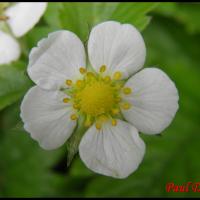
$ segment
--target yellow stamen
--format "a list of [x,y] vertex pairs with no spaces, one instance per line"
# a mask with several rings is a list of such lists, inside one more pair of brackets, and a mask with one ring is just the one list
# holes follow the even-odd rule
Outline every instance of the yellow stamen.
[[131,94],[132,91],[131,88],[127,87],[125,88],[123,88],[123,93],[126,94],[126,95]]
[[107,83],[109,83],[111,81],[111,77],[110,76],[106,76],[102,79]]
[[108,119],[109,118],[105,115],[100,115],[98,118],[98,120],[102,123],[106,122]]
[[106,65],[102,65],[99,69],[99,73],[91,71],[87,71],[87,69],[83,67],[79,68],[80,73],[83,74],[82,78],[75,80],[77,81],[69,80],[71,79],[66,80],[66,85],[71,86],[67,98],[62,98],[64,103],[70,102],[70,106],[73,108],[74,112],[70,116],[71,120],[78,120],[80,114],[85,116],[84,126],[89,127],[94,124],[98,131],[103,128],[104,123],[110,122],[114,126],[116,126],[118,122],[116,118],[119,114],[121,108],[125,109],[129,109],[131,105],[127,101],[127,103],[122,100],[121,95],[122,93],[127,94],[131,93],[131,89],[127,87],[124,87],[124,83],[119,79],[123,79],[121,71],[117,71],[111,76],[103,74],[107,69]]
[[123,85],[123,83],[117,83],[115,87],[117,90],[121,89]]
[[112,114],[115,115],[116,115],[120,112],[118,108],[114,108],[113,110],[112,108]]
[[66,85],[71,86],[72,84],[72,80],[68,79],[67,81],[66,79]]
[[96,120],[96,124],[95,125],[98,130],[100,130],[102,128],[102,124],[106,122],[109,118],[105,115],[100,115]]
[[95,127],[96,125],[96,129],[100,130],[102,126],[101,125],[100,123],[96,122]]
[[87,72],[87,76],[90,77],[94,77],[94,73],[90,72]]
[[70,116],[71,120],[77,120],[77,118],[78,118],[76,114],[73,114]]
[[91,125],[92,123],[90,121],[86,121],[84,125],[86,127],[92,126]]
[[83,80],[77,80],[76,82],[76,86],[79,87],[83,86]]
[[119,102],[123,99],[121,97],[117,97],[116,100],[116,102]]
[[70,99],[68,98],[64,98],[63,101],[64,103],[68,103]]
[[78,104],[73,104],[73,108],[76,109],[78,109],[79,108]]
[[89,115],[87,115],[84,125],[87,127],[91,126],[92,122]]
[[113,89],[111,85],[106,84],[103,82],[94,81],[92,84],[88,85],[85,86],[84,89],[79,92],[80,106],[82,112],[96,117],[97,116],[104,114],[109,112],[112,106],[115,102],[115,97],[113,91]]
[[0,16],[0,21],[5,21],[9,19],[9,18],[10,17],[6,16],[2,15],[4,16]]
[[121,107],[126,110],[130,109],[131,105],[130,103],[126,102],[122,104]]
[[116,119],[112,119],[112,126],[116,126],[117,124],[117,120]]
[[85,74],[86,73],[86,69],[82,67],[80,68],[79,69],[79,70],[81,74]]
[[72,95],[73,98],[77,98],[77,93],[75,93],[73,94]]
[[114,73],[113,78],[115,80],[120,80],[122,76],[122,73],[118,71]]
[[100,68],[99,72],[102,73],[106,71],[106,65],[102,65]]

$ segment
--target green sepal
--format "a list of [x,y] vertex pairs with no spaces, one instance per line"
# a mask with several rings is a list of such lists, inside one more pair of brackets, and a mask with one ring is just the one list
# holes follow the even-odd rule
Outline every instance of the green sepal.
[[85,132],[87,131],[88,127],[86,127],[84,126],[85,118],[84,116],[80,116],[78,120],[77,125],[73,133],[67,142],[67,148],[68,152],[67,159],[67,166],[69,166],[75,155],[78,151],[78,148],[82,137]]

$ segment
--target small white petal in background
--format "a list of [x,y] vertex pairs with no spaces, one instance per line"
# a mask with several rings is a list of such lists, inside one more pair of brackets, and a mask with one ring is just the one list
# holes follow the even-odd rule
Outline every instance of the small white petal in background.
[[23,3],[17,3],[10,7],[5,11],[6,16],[10,17],[9,18],[9,20],[7,21],[13,33],[16,37],[20,37],[27,33],[29,30],[33,28],[35,24],[39,21],[41,17],[44,13],[46,9],[47,5],[47,3],[45,2],[25,2]]
[[122,71],[125,79],[142,68],[145,61],[146,51],[145,45],[142,37],[140,33],[134,26],[127,24],[122,24],[112,21],[99,24],[93,28],[89,37],[88,46],[88,52],[90,61],[93,67],[98,71],[101,66],[105,64],[108,68],[108,71],[112,73],[116,71]]
[[17,41],[13,37],[8,34],[1,31],[0,32],[0,64],[7,64],[18,59],[20,55],[21,49],[20,51],[20,47]]
[[80,76],[79,69],[81,67],[85,67],[85,52],[84,47],[80,39],[73,33],[69,31],[57,31],[48,35],[48,38],[43,39],[38,43],[38,47],[32,49],[30,54],[29,59],[28,73],[31,79],[42,88],[47,89],[58,89],[64,84],[66,79],[70,79],[77,78],[78,73]]
[[174,117],[178,108],[178,93],[175,85],[166,74],[162,71],[156,68],[146,68],[139,72],[129,79],[125,85],[125,87],[129,87],[132,88],[132,94],[128,96],[124,96],[124,99],[132,103],[132,108],[128,110],[122,110],[123,115],[127,121],[131,123],[141,132],[148,134],[156,134],[161,132],[170,124]]
[[32,138],[38,141],[41,147],[48,150],[57,148],[64,144],[69,137],[72,133],[76,125],[76,121],[70,120],[71,111],[72,111],[70,106],[63,103],[62,99],[66,96],[62,92],[56,91],[48,91],[40,89],[38,86],[34,86],[29,90],[25,96],[21,105],[21,117],[24,123],[24,128],[31,134]]
[[132,125],[124,121],[118,120],[117,126],[112,126],[108,124],[104,125],[101,130],[97,130],[94,124],[87,132],[86,132],[81,141],[79,148],[79,153],[81,158],[87,167],[94,171],[98,173],[117,178],[125,178],[137,169],[143,158],[145,151],[145,145],[141,138],[139,137],[138,132]]

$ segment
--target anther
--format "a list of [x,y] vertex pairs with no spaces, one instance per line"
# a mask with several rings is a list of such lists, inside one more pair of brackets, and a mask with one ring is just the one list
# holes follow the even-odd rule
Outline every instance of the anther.
[[112,119],[112,126],[116,126],[117,124],[117,120],[116,119]]
[[77,80],[76,82],[76,86],[79,87],[81,87],[83,85],[83,81],[81,80]]
[[80,69],[79,67],[79,70],[81,74],[85,74],[87,70],[85,68],[81,67]]
[[116,89],[118,90],[122,88],[123,84],[122,83],[118,83],[115,85],[115,89]]
[[115,80],[120,80],[122,76],[122,73],[118,71],[114,73],[113,78]]
[[9,19],[9,18],[10,17],[6,16],[2,15],[4,16],[0,16],[0,21],[5,21]]
[[68,98],[64,98],[63,101],[64,103],[68,103],[70,99]]
[[102,65],[100,68],[99,72],[102,73],[106,71],[106,65]]
[[126,102],[122,104],[121,107],[126,110],[127,110],[131,107],[130,103]]
[[86,115],[86,118],[84,124],[85,127],[88,127],[92,125],[92,120],[90,115]]
[[126,94],[126,95],[131,94],[132,91],[131,88],[127,87],[125,88],[123,88],[123,93]]
[[87,72],[87,76],[90,77],[94,77],[94,74],[91,72]]
[[68,79],[67,81],[66,79],[66,85],[71,86],[72,84],[72,80]]
[[111,111],[113,115],[116,115],[120,112],[118,108],[113,108]]
[[110,76],[106,76],[102,79],[107,83],[109,83],[111,81],[111,77]]
[[117,97],[116,100],[116,102],[119,102],[123,99],[121,97]]
[[105,115],[102,115],[98,117],[99,124],[101,122],[102,123],[106,122],[108,119],[109,118]]
[[100,123],[96,122],[95,127],[96,125],[96,129],[100,130],[102,126],[101,125]]
[[92,123],[89,119],[86,119],[85,124],[84,122],[85,127],[89,127]]
[[77,96],[77,93],[76,93],[72,94],[73,99],[74,98],[77,98],[78,94]]
[[76,109],[78,109],[79,108],[78,104],[73,104],[73,108]]
[[77,118],[78,118],[76,114],[73,114],[70,116],[71,120],[77,120]]

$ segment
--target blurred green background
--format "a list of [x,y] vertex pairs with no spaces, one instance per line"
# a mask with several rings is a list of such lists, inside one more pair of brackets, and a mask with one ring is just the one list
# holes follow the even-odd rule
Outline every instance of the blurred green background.
[[[0,197],[75,197],[154,197],[191,196],[200,197],[199,193],[190,192],[186,193],[167,193],[165,189],[166,183],[171,182],[180,185],[190,182],[200,182],[200,84],[200,4],[178,3],[49,3],[48,8],[40,22],[27,35],[20,39],[23,52],[19,60],[9,65],[0,65]],[[54,151],[43,151],[39,146],[23,129],[23,125],[19,116],[20,103],[25,93],[33,84],[29,79],[26,73],[29,51],[41,38],[46,37],[48,33],[60,29],[67,29],[73,31],[86,43],[89,31],[94,24],[111,19],[124,23],[131,23],[141,30],[147,47],[147,60],[144,67],[155,66],[165,71],[176,84],[179,92],[180,99],[179,103],[180,107],[172,124],[160,136],[151,136],[140,134],[147,146],[145,157],[138,170],[126,179],[119,180],[95,174],[86,168],[77,154],[72,163],[67,169],[67,149],[66,145]]]

